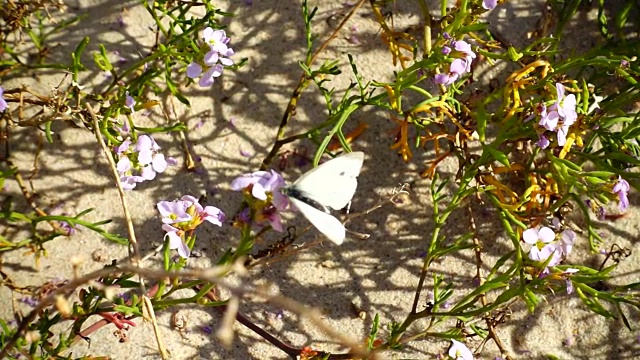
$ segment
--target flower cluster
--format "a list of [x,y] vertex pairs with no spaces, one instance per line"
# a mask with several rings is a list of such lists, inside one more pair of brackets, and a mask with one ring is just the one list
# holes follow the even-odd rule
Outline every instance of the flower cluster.
[[166,233],[165,237],[169,242],[169,249],[177,249],[179,256],[183,258],[189,258],[191,250],[185,240],[195,228],[205,221],[207,221],[220,227],[225,220],[225,214],[218,208],[211,206],[203,207],[194,196],[186,195],[179,200],[169,201],[161,201],[157,204],[157,208],[162,216],[162,228]]
[[151,136],[147,135],[140,135],[133,150],[131,147],[132,141],[128,138],[116,147],[115,151],[119,158],[116,166],[124,190],[131,190],[135,188],[137,184],[147,180],[153,180],[157,173],[161,173],[165,171],[170,161],[172,164],[175,160],[168,158],[169,162],[165,159],[164,155],[159,152],[160,148]]
[[554,266],[559,264],[572,250],[576,235],[572,230],[567,229],[561,232],[560,239],[556,241],[556,233],[550,228],[545,226],[540,228],[532,228],[528,229],[523,232],[523,239],[525,243],[532,245],[529,254],[529,258],[534,261],[545,262],[551,258],[546,266]]
[[214,82],[215,78],[221,76],[225,66],[233,65],[233,61],[229,57],[234,54],[233,49],[227,46],[230,40],[226,35],[225,30],[217,30],[207,27],[203,33],[203,38],[205,43],[204,49],[207,51],[202,59],[198,61],[194,61],[187,66],[186,71],[187,76],[192,79],[198,78],[202,73],[202,76],[199,81],[199,85],[203,87],[210,87]]
[[[577,118],[576,105],[576,98],[574,94],[565,95],[565,88],[561,83],[556,83],[556,91],[557,101],[548,108],[543,103],[538,110],[541,118],[538,124],[547,131],[556,132],[557,141],[559,146],[564,146],[566,141],[570,126],[574,124]],[[543,149],[549,146],[550,142],[549,137],[543,133],[539,137],[539,139],[536,145]]]
[[281,232],[283,229],[280,213],[288,207],[289,202],[285,195],[279,190],[285,186],[285,182],[281,175],[273,170],[270,171],[260,171],[243,175],[235,179],[231,185],[231,189],[235,191],[243,191],[248,198],[250,208],[246,208],[240,215],[239,220],[245,223],[250,223],[252,219],[259,225],[266,221],[274,229]]
[[449,44],[443,47],[442,51],[444,55],[452,55],[456,58],[450,64],[448,73],[436,74],[434,79],[436,84],[449,85],[455,82],[463,74],[471,71],[471,64],[476,55],[472,50],[470,44],[462,40],[452,40],[450,36],[446,32],[444,35],[445,39],[450,40]]

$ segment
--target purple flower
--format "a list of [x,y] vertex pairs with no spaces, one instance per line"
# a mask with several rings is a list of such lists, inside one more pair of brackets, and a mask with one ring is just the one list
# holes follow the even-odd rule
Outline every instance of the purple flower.
[[66,221],[61,221],[60,224],[60,228],[64,230],[66,232],[67,236],[70,236],[76,233],[76,228],[72,225]]
[[117,155],[122,155],[126,153],[129,149],[131,142],[131,140],[127,138],[127,139],[122,142],[118,147],[116,147],[115,151]]
[[196,198],[190,195],[184,195],[180,200],[168,201],[161,201],[157,203],[157,208],[163,217],[162,222],[166,224],[171,224],[183,230],[192,230],[205,220],[220,227],[225,219],[225,214],[218,208],[211,206],[203,207]]
[[571,253],[573,245],[574,245],[576,236],[575,232],[569,229],[565,229],[567,230],[562,231],[560,241],[559,240],[560,246],[562,251],[565,256]]
[[132,165],[131,161],[126,154],[122,157],[121,157],[116,165],[116,167],[120,175],[120,179],[123,190],[131,190],[135,188],[137,183],[145,181],[143,177],[132,174]]
[[161,201],[157,203],[157,208],[163,218],[162,219],[163,224],[173,224],[192,220],[192,216],[186,212],[188,205],[185,201],[175,200],[170,202],[168,201]]
[[465,58],[469,59],[473,59],[476,58],[476,54],[472,51],[471,46],[470,44],[465,41],[461,40],[458,40],[453,42],[454,49],[465,54]]
[[446,86],[451,84],[455,82],[457,79],[459,75],[454,73],[448,73],[444,74],[436,74],[434,78],[435,83],[437,84],[441,84]]
[[120,159],[116,165],[116,167],[118,171],[121,175],[126,173],[130,171],[132,167],[132,166],[131,162],[129,158],[125,156]]
[[220,53],[226,53],[228,48],[227,45],[228,41],[229,41],[224,30],[215,30],[208,26],[203,32],[203,37],[204,41],[208,44],[211,49],[216,51]]
[[618,181],[613,188],[613,193],[617,195],[619,200],[619,207],[620,211],[626,210],[629,205],[628,194],[629,189],[630,191],[630,186],[628,182],[619,175]]
[[539,229],[533,228],[528,229],[523,232],[523,241],[533,246],[530,251],[529,256],[530,259],[536,261],[545,262],[551,255],[554,258],[549,262],[549,266],[557,265],[561,259],[562,251],[560,247],[556,244],[552,243],[555,239],[555,234],[551,228],[543,227]]
[[483,0],[482,5],[483,8],[487,10],[491,10],[494,9],[497,5],[497,0]]
[[132,175],[128,175],[126,176],[122,176],[120,179],[123,190],[132,190],[136,187],[137,183],[140,183],[145,181],[144,177]]
[[138,152],[138,161],[141,166],[142,164],[142,177],[146,180],[153,180],[157,173],[161,173],[165,171],[168,165],[163,154],[159,153],[160,147],[151,136],[143,135],[138,138],[136,149]]
[[[462,58],[458,57],[453,60],[449,67],[449,72],[442,74],[435,74],[434,80],[436,84],[449,85],[453,83],[463,74],[471,71],[471,64],[476,55],[471,49],[471,45],[464,41],[460,40],[458,41],[452,41],[451,45],[457,52],[463,54]],[[446,55],[451,52],[451,48],[447,46],[444,46],[442,52]],[[445,39],[449,35],[445,33]]]
[[219,209],[215,207],[211,206],[207,206],[203,208],[202,206],[196,198],[190,195],[186,195],[181,198],[181,200],[187,207],[187,209],[192,209],[193,213],[202,221],[207,221],[213,224],[218,226],[222,226],[222,222],[225,221],[225,214]]
[[198,84],[202,87],[207,87],[211,86],[214,82],[215,78],[221,76],[223,71],[223,66],[220,64],[216,64],[210,68],[205,71]]
[[257,222],[260,223],[265,219],[273,229],[279,232],[283,231],[282,219],[277,207],[272,204],[272,205],[265,207],[257,218]]
[[117,19],[118,26],[121,28],[122,28],[126,26],[124,19],[125,18],[121,15],[119,15]]
[[285,196],[279,190],[285,186],[285,182],[281,175],[273,170],[269,171],[260,171],[249,174],[245,174],[235,179],[231,184],[231,189],[235,191],[240,191],[252,185],[251,192],[253,197],[259,200],[267,200],[267,192],[271,193],[273,197],[273,203],[279,210],[286,208],[288,202]]
[[183,238],[186,232],[193,230],[203,222],[207,221],[220,227],[225,219],[225,214],[218,208],[211,206],[203,207],[194,196],[186,195],[179,200],[170,201],[160,201],[157,205],[158,210],[163,217],[162,221],[163,223],[162,228],[166,233],[165,237],[169,237],[169,249],[178,249],[178,254],[184,258],[189,258],[190,251]]
[[8,107],[8,105],[6,101],[3,96],[4,90],[2,86],[0,86],[0,112],[4,112]]
[[171,226],[172,225],[164,224],[163,223],[162,228],[166,233],[165,236],[169,238],[169,249],[173,250],[177,249],[179,256],[183,258],[188,258],[190,255],[190,250],[182,238],[183,232],[178,229]]
[[193,62],[188,65],[186,69],[186,73],[189,78],[194,79],[198,77],[202,72],[203,70],[201,65],[195,62]]
[[[554,266],[558,264],[571,252],[575,241],[576,235],[572,230],[564,230],[561,234],[559,241],[555,241],[556,235],[552,229],[548,227],[543,227],[539,229],[532,228],[528,229],[523,232],[523,238],[524,242],[533,245],[529,253],[529,258],[534,261],[545,262],[551,257],[547,266]],[[548,268],[544,271],[548,273]]]
[[235,54],[234,50],[230,48],[229,47],[225,53],[220,53],[219,61],[222,65],[226,66],[230,66],[234,64],[233,60],[229,58],[231,56]]
[[122,126],[120,127],[116,125],[114,127],[119,133],[122,138],[128,138],[130,134],[130,128],[129,123],[127,119],[124,119],[123,122]]
[[547,112],[546,105],[542,105],[541,112],[541,119],[539,125],[550,131],[555,131],[557,127],[559,118],[558,112],[554,110]]
[[204,63],[209,66],[213,66],[219,61],[222,65],[227,66],[233,65],[233,61],[228,58],[234,54],[234,50],[228,46],[230,39],[226,34],[224,30],[214,30],[209,27],[204,30],[203,36],[205,41],[210,47],[210,51],[204,56]]
[[533,228],[529,228],[523,232],[523,240],[527,243],[533,245],[537,244],[538,242],[549,243],[554,240],[555,234],[551,228],[543,227],[539,229]]
[[451,359],[460,360],[473,360],[473,355],[471,351],[462,343],[451,338],[452,345],[449,349],[448,354]]
[[539,105],[539,111],[541,118],[539,122],[539,125],[547,130],[557,132],[557,140],[559,146],[565,146],[570,126],[577,120],[576,101],[575,95],[571,94],[565,97],[565,88],[561,83],[556,83],[557,101],[548,108],[543,104]]
[[267,221],[272,228],[277,231],[283,231],[282,219],[279,211],[285,210],[289,204],[288,199],[282,194],[281,189],[285,186],[285,182],[281,175],[273,170],[269,171],[260,171],[249,174],[245,174],[232,181],[231,188],[235,191],[248,190],[253,198],[260,200],[257,202],[249,202],[254,212],[249,212],[248,207],[246,213],[242,213],[238,220],[245,224],[250,224],[252,219],[250,219],[249,214],[253,213],[255,223],[260,224]]
[[216,64],[218,62],[219,58],[219,52],[213,49],[208,52],[205,55],[203,59],[205,65],[212,66]]
[[251,222],[250,211],[251,210],[247,207],[246,207],[238,214],[237,219],[241,222],[247,224]]
[[562,273],[565,275],[566,283],[567,294],[569,295],[573,293],[574,289],[573,284],[571,280],[569,275],[573,274],[579,271],[579,269],[572,268],[568,268]]
[[129,108],[130,109],[133,114],[135,111],[134,107],[136,103],[135,99],[131,96],[130,97],[128,90],[126,93],[125,102],[125,106]]
[[569,125],[564,124],[558,129],[557,133],[557,137],[558,145],[560,146],[564,146],[565,144],[569,129]]
[[550,142],[548,138],[544,135],[540,135],[539,139],[535,144],[542,149],[546,149],[550,144]]
[[120,175],[120,180],[124,190],[131,190],[136,187],[136,184],[148,180],[154,179],[157,173],[161,173],[165,171],[168,165],[163,154],[159,153],[160,148],[151,136],[141,135],[136,143],[136,147],[133,151],[130,149],[131,139],[126,139],[118,146],[114,150],[119,157],[116,167]]
[[203,33],[203,38],[209,49],[201,59],[195,60],[188,65],[186,69],[186,73],[187,77],[194,79],[198,77],[202,74],[202,78],[198,81],[201,87],[210,87],[214,82],[216,77],[222,76],[224,66],[229,66],[235,64],[229,57],[234,55],[234,50],[228,46],[230,39],[223,30],[217,30],[207,27]]
[[548,261],[548,266],[553,266],[557,265],[561,262],[563,254],[562,249],[559,244],[554,243],[545,245],[539,250],[535,245],[531,250],[530,255],[530,259],[536,261],[545,262],[550,258],[552,259]]
[[450,85],[458,79],[460,75],[466,72],[467,66],[467,62],[465,59],[455,58],[450,65],[449,72],[445,74],[435,74],[435,81],[437,84]]
[[470,61],[466,60],[468,59],[462,59],[458,58],[453,60],[450,66],[450,72],[455,73],[459,75],[461,75],[468,71],[467,69],[468,69],[470,65]]
[[21,302],[31,307],[35,307],[38,305],[38,301],[32,297],[29,297],[25,296],[20,299],[20,303]]
[[576,98],[574,94],[571,94],[565,97],[565,88],[561,83],[556,83],[557,101],[552,107],[557,111],[559,116],[563,118],[563,125],[569,126],[573,124],[577,118],[576,107]]

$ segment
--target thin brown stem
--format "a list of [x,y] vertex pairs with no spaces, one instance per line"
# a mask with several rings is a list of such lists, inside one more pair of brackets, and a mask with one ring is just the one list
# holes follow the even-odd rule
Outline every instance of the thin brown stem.
[[[132,261],[135,266],[142,267],[142,264],[139,247],[135,233],[135,229],[133,225],[132,218],[127,203],[123,187],[122,186],[115,162],[102,137],[99,125],[98,119],[90,105],[86,102],[86,108],[92,118],[94,131],[97,139],[106,157],[117,187],[123,210],[124,217],[128,230],[131,244],[133,248]],[[153,324],[154,332],[159,351],[163,359],[168,359],[169,356],[164,347],[163,342],[157,329],[157,325],[153,307],[151,305],[150,301],[143,301],[143,308],[149,316],[149,321]],[[144,278],[141,276],[139,277],[141,292],[145,292]]]
[[[479,240],[477,228],[475,222],[473,210],[470,204],[467,208],[469,214],[470,224],[473,234],[474,251],[476,260],[476,278],[478,281],[478,286],[482,286],[485,282],[482,272],[482,247]],[[502,355],[506,357],[506,359],[511,360],[511,357],[509,356],[505,346],[496,333],[495,328],[495,322],[490,317],[486,317],[485,320],[489,335],[485,340],[489,338],[493,340],[500,350]],[[479,299],[483,307],[487,306],[486,293],[479,294]]]

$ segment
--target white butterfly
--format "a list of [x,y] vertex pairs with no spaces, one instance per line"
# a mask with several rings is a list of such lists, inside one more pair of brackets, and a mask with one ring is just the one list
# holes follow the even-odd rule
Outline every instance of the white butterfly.
[[330,240],[339,246],[345,239],[345,227],[338,219],[331,215],[329,208],[339,210],[345,207],[351,200],[357,188],[357,178],[363,164],[364,152],[352,152],[340,156],[324,163],[302,175],[298,180],[283,190],[293,205],[322,233]]

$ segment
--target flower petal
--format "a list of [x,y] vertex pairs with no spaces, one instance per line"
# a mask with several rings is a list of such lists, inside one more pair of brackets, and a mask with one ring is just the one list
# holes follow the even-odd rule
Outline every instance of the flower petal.
[[159,173],[161,173],[165,171],[168,165],[163,154],[155,154],[153,157],[152,164],[153,170],[154,170]]
[[522,236],[525,243],[529,244],[534,245],[537,243],[538,239],[538,230],[534,228],[531,228],[524,231]]
[[195,62],[193,62],[188,65],[186,69],[186,76],[192,79],[197,78],[201,74],[203,70],[201,65]]
[[211,66],[217,63],[219,58],[219,54],[218,51],[214,50],[210,50],[210,51],[206,53],[203,60],[206,65]]
[[553,241],[555,238],[555,234],[551,228],[547,227],[542,227],[538,232],[538,234],[539,240],[545,243],[549,243]]

